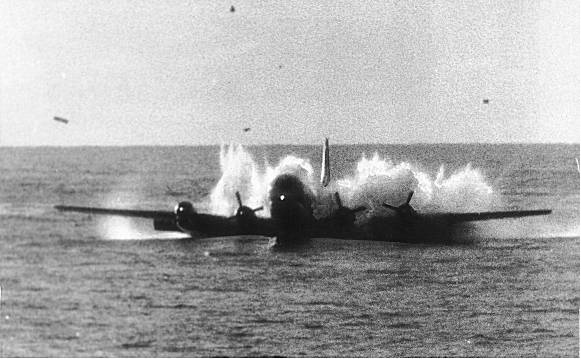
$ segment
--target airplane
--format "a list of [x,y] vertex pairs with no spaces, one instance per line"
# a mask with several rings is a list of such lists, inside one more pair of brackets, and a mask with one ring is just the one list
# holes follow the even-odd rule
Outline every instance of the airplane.
[[[363,206],[352,208],[344,206],[338,192],[333,193],[337,207],[328,217],[315,218],[313,211],[314,197],[301,180],[293,174],[281,174],[273,180],[269,196],[271,218],[257,217],[256,212],[261,211],[263,207],[251,208],[243,204],[239,192],[234,192],[239,206],[231,217],[197,212],[191,202],[181,201],[175,207],[174,211],[139,210],[58,205],[54,207],[60,211],[85,213],[93,215],[111,215],[152,219],[154,230],[183,232],[193,237],[215,237],[249,235],[275,237],[275,245],[282,246],[303,243],[311,238],[328,238],[406,242],[420,240],[430,237],[445,237],[457,224],[476,221],[544,215],[552,213],[549,209],[532,210],[460,213],[418,213],[411,207],[410,202],[414,192],[409,193],[406,202],[398,206],[384,203],[384,207],[395,212],[396,216],[374,216],[360,224],[356,224],[357,215],[367,209]],[[328,138],[325,138],[321,166],[321,186],[326,187],[330,180],[330,163]]]

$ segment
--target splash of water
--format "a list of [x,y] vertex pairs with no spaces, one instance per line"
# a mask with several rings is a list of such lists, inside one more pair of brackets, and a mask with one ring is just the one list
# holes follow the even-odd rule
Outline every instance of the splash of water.
[[[154,230],[150,221],[145,221],[135,220],[131,218],[116,216],[99,216],[97,224],[98,232],[101,238],[109,240],[136,240],[159,239],[175,239],[188,237],[186,234],[177,232],[162,232]],[[141,202],[141,198],[134,191],[126,192],[120,189],[117,189],[109,194],[101,205],[108,208],[129,208]],[[120,185],[119,188],[127,188],[129,187]]]
[[269,206],[268,195],[272,181],[279,175],[285,173],[293,174],[300,178],[314,197],[316,202],[314,211],[316,216],[326,216],[336,207],[332,195],[335,191],[339,192],[345,205],[352,207],[362,205],[368,207],[370,216],[379,211],[386,212],[381,203],[385,202],[395,205],[404,203],[410,191],[414,191],[414,196],[411,202],[412,206],[422,212],[480,211],[489,209],[496,199],[494,192],[486,182],[482,173],[469,164],[447,177],[442,166],[435,178],[406,162],[395,164],[390,160],[380,158],[377,153],[370,159],[363,156],[357,164],[354,174],[341,179],[333,180],[326,189],[319,186],[309,160],[290,155],[285,157],[274,167],[267,164],[261,169],[242,145],[238,145],[221,146],[220,156],[221,178],[211,193],[209,207],[212,214],[233,215],[238,205],[233,193],[240,191],[244,204],[253,207],[264,206],[265,210],[258,215],[269,216]]
[[281,174],[286,173],[296,175],[314,194],[316,186],[313,169],[309,161],[290,155],[282,159],[277,166],[272,167],[266,162],[262,170],[242,145],[232,145],[226,146],[222,145],[220,151],[220,164],[222,176],[210,194],[209,209],[211,213],[228,216],[234,214],[238,206],[234,192],[239,191],[244,204],[252,208],[264,206],[264,210],[256,214],[266,217],[270,215],[270,206],[268,195],[273,180]]
[[337,181],[338,189],[344,200],[349,206],[365,206],[370,209],[369,215],[379,212],[386,212],[381,204],[386,203],[397,206],[405,202],[410,192],[415,192],[410,204],[420,212],[461,212],[480,211],[489,209],[496,200],[495,194],[479,170],[473,168],[469,164],[446,178],[443,165],[434,178],[406,161],[395,165],[390,159],[381,159],[377,153],[369,160],[364,155],[359,162],[354,175]]
[[[273,181],[278,176],[285,173],[294,175],[301,179],[314,199],[314,214],[318,217],[328,216],[336,207],[333,195],[336,190],[341,196],[344,205],[351,207],[364,205],[368,210],[366,216],[394,214],[382,206],[384,202],[394,205],[404,203],[410,191],[415,191],[410,204],[420,212],[470,212],[491,210],[500,200],[479,170],[474,168],[469,164],[447,176],[443,165],[435,175],[430,174],[407,162],[395,163],[388,159],[383,159],[376,153],[370,158],[362,156],[352,174],[332,181],[327,187],[323,188],[318,184],[317,177],[309,160],[291,155],[282,158],[276,166],[272,166],[265,162],[263,166],[258,165],[247,150],[241,145],[221,146],[220,153],[220,164],[222,175],[205,203],[195,204],[207,207],[210,213],[228,216],[233,214],[238,206],[235,195],[236,190],[240,192],[244,204],[252,208],[264,206],[264,210],[256,214],[266,217],[270,215],[268,195]],[[129,218],[115,217],[100,217],[98,225],[101,237],[108,239],[147,239],[180,238],[187,235],[178,233],[154,231],[149,221],[135,221]],[[129,180],[130,184],[121,185],[107,197],[102,205],[108,207],[129,207],[141,203],[140,198],[136,197],[135,184],[141,181]],[[548,229],[542,232],[552,234],[555,227],[572,229],[554,236],[579,236],[579,226],[548,225]],[[496,233],[494,224],[482,227],[484,233]],[[525,228],[511,232],[520,234],[525,233]],[[538,235],[537,231],[530,236]]]

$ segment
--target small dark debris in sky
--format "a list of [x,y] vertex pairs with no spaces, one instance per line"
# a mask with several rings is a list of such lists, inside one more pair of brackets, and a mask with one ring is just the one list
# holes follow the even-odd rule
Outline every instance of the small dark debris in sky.
[[483,104],[489,104],[489,99],[483,99]]
[[230,8],[230,12],[233,12],[231,13],[235,12],[235,7],[232,5]]
[[278,67],[279,69],[283,69],[281,68],[284,66],[280,65]]
[[55,121],[60,122],[66,124],[68,124],[69,121],[68,120],[61,117],[54,116],[53,119]]
[[247,127],[243,129],[244,132],[248,132],[252,129],[249,127]]

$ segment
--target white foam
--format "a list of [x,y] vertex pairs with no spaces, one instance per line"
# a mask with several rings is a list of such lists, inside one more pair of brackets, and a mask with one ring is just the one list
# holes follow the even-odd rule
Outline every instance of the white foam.
[[[117,216],[98,216],[97,226],[99,235],[104,239],[111,240],[137,240],[160,239],[176,239],[188,237],[185,233],[175,232],[166,232],[156,231],[153,227],[151,219],[147,221],[125,217]],[[112,192],[102,201],[102,206],[108,208],[131,208],[143,202],[139,195],[140,191],[134,189],[135,185],[135,181],[131,182],[131,186],[127,186],[129,180],[125,180],[118,186],[118,190]],[[132,188],[131,192],[122,191],[121,188],[128,188]]]
[[235,192],[239,191],[244,204],[252,208],[263,206],[264,210],[256,214],[266,217],[270,215],[268,196],[271,184],[276,177],[284,173],[293,174],[302,180],[314,194],[316,185],[313,168],[308,160],[299,158],[291,155],[285,157],[274,168],[266,164],[261,169],[242,145],[230,145],[228,146],[221,146],[220,155],[221,178],[211,192],[208,207],[211,213],[221,215],[233,215],[238,207]]
[[383,201],[396,206],[404,202],[410,191],[415,191],[411,203],[413,207],[423,212],[450,211],[481,211],[489,209],[495,201],[494,191],[486,182],[482,172],[468,164],[446,178],[443,166],[435,176],[424,172],[406,161],[395,165],[390,159],[381,159],[377,153],[369,159],[365,156],[356,164],[354,174],[333,181],[324,189],[319,186],[312,166],[309,160],[290,155],[282,158],[275,167],[266,164],[261,168],[243,146],[239,145],[221,146],[220,161],[222,175],[209,198],[209,209],[213,214],[232,215],[238,206],[234,193],[239,190],[244,203],[251,207],[265,206],[265,210],[258,215],[269,216],[268,194],[272,182],[279,174],[288,173],[298,176],[316,198],[315,215],[325,215],[334,208],[332,192],[339,191],[345,205],[353,207],[363,205],[370,209],[371,214],[378,211],[385,211],[382,206]]
[[150,228],[146,228],[141,226],[135,221],[130,218],[117,216],[104,216],[99,219],[99,233],[103,239],[112,240],[147,240],[170,239],[188,238],[187,234],[179,232],[167,232],[155,231],[149,222],[147,223]]

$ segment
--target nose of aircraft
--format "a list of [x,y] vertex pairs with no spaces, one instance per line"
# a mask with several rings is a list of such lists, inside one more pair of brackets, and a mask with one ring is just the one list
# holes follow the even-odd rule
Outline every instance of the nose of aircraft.
[[269,195],[271,210],[271,217],[282,231],[301,231],[306,227],[308,227],[312,216],[311,200],[308,194],[308,190],[298,177],[291,174],[281,174],[273,182]]
[[301,227],[308,216],[307,210],[301,202],[291,194],[285,193],[279,193],[271,199],[271,216],[278,224],[280,226],[284,228],[296,228]]
[[196,214],[195,210],[192,204],[186,201],[182,201],[176,205],[174,213],[175,213],[177,226],[183,230],[187,230],[194,226],[192,223]]

